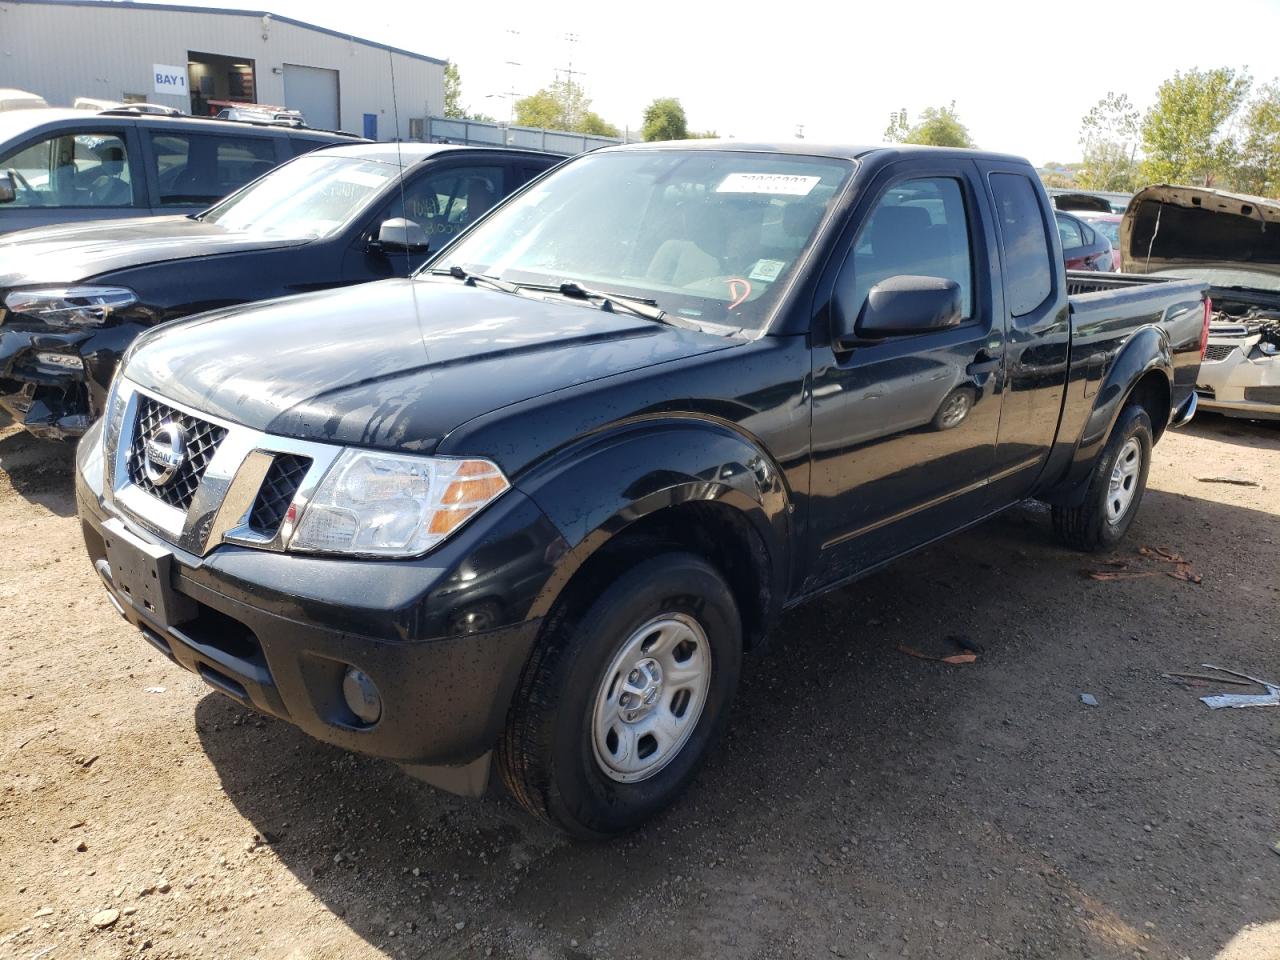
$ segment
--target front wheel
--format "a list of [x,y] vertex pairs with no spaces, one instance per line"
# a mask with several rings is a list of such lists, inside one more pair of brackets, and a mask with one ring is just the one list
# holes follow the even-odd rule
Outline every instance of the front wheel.
[[1150,418],[1141,406],[1131,405],[1124,408],[1100,456],[1084,499],[1078,507],[1052,507],[1054,531],[1070,546],[1091,552],[1109,549],[1121,540],[1134,520],[1146,486],[1153,444]]
[[505,781],[515,799],[533,814],[578,837],[601,838],[631,830],[671,803],[690,782],[724,723],[740,671],[742,634],[738,610],[727,584],[716,569],[694,554],[672,551],[639,563],[605,589],[576,622],[551,625],[535,649],[518,689],[497,758]]

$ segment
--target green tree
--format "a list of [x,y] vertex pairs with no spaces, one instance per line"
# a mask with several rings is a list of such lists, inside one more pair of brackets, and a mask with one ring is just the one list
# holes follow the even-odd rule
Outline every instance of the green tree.
[[[969,148],[973,148],[975,144],[967,129],[959,119],[953,101],[948,107],[930,107],[921,112],[921,121],[910,127],[900,142],[926,145]],[[904,125],[906,121],[904,109],[902,120]]]
[[1158,88],[1155,102],[1142,120],[1141,135],[1145,158],[1140,168],[1141,178],[1147,183],[1178,183],[1211,186],[1220,181],[1232,179],[1238,156],[1238,146],[1230,128],[1230,121],[1246,98],[1252,82],[1247,72],[1222,67],[1209,70],[1178,71]]
[[447,61],[444,70],[444,106],[443,110],[445,118],[465,118],[466,112],[461,99],[461,80],[457,65],[451,61]]
[[644,112],[642,134],[644,141],[680,140],[689,138],[687,118],[684,110],[679,100],[673,97],[666,97],[654,99]]
[[516,101],[514,105],[515,122],[519,125],[613,137],[621,135],[617,127],[609,123],[590,109],[591,101],[580,87],[567,80],[557,79],[550,85],[529,96]]
[[1140,115],[1126,94],[1110,92],[1099,100],[1082,120],[1079,139],[1083,152],[1083,168],[1078,176],[1078,185],[1084,189],[1114,191],[1133,191],[1137,188],[1138,166],[1136,156]]
[[597,136],[614,137],[621,137],[621,132],[618,127],[606,121],[593,111],[587,111],[576,132]]
[[477,112],[471,112],[462,104],[462,91],[460,74],[456,64],[449,60],[444,67],[444,104],[443,113],[446,118],[475,120],[479,121],[494,122],[494,118],[486,114]]
[[1271,198],[1280,198],[1280,85],[1273,82],[1261,87],[1246,109],[1242,124],[1243,139],[1240,148],[1240,157],[1235,186],[1241,191]]
[[887,126],[883,134],[883,141],[887,143],[904,143],[910,131],[909,127],[907,110],[904,106],[898,111],[892,112]]

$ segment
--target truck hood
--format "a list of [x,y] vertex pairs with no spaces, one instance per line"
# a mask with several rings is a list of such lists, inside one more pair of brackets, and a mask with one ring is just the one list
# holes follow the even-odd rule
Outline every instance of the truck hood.
[[1125,272],[1174,274],[1204,280],[1218,286],[1230,286],[1273,291],[1280,290],[1280,201],[1200,187],[1157,185],[1142,189],[1130,202],[1120,227],[1121,266]]
[[451,281],[395,279],[222,310],[155,328],[139,339],[125,362],[122,374],[143,388],[202,412],[277,435],[369,447],[429,453],[455,427],[506,405],[592,380],[741,344],[742,340],[674,327],[585,304],[492,291]]
[[163,216],[44,227],[14,232],[0,237],[0,288],[37,284],[75,282],[118,270],[166,261],[294,246],[309,242],[307,237],[270,237],[230,231],[222,227],[181,216]]

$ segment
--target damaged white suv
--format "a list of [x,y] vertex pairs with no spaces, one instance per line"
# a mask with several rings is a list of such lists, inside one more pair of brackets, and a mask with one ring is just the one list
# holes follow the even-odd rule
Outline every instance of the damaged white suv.
[[1206,188],[1160,185],[1146,188],[1132,199],[1121,227],[1120,240],[1124,271],[1208,280],[1213,307],[1210,335],[1197,384],[1199,407],[1229,416],[1280,421],[1280,202]]

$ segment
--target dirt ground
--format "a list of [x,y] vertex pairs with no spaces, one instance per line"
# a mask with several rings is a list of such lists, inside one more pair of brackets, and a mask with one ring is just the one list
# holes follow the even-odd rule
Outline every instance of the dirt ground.
[[[1280,708],[1209,711],[1196,697],[1243,687],[1180,688],[1160,676],[1209,662],[1280,682],[1280,429],[1205,417],[1159,444],[1146,501],[1119,559],[1156,576],[1099,583],[1083,574],[1102,565],[1056,545],[1045,512],[1028,505],[786,616],[768,653],[748,659],[729,734],[685,800],[639,834],[608,845],[567,842],[502,801],[467,801],[435,792],[384,764],[316,744],[285,724],[257,717],[164,660],[112,612],[81,550],[66,449],[0,430],[0,958],[332,958],[1059,957],[1280,958],[1280,731]],[[930,647],[959,631],[983,645],[977,663],[953,667],[904,656],[898,644]],[[1173,567],[1136,555],[1141,544],[1176,551],[1192,561],[1201,585],[1163,575]],[[1255,487],[1200,482],[1215,475],[1254,481]]]

